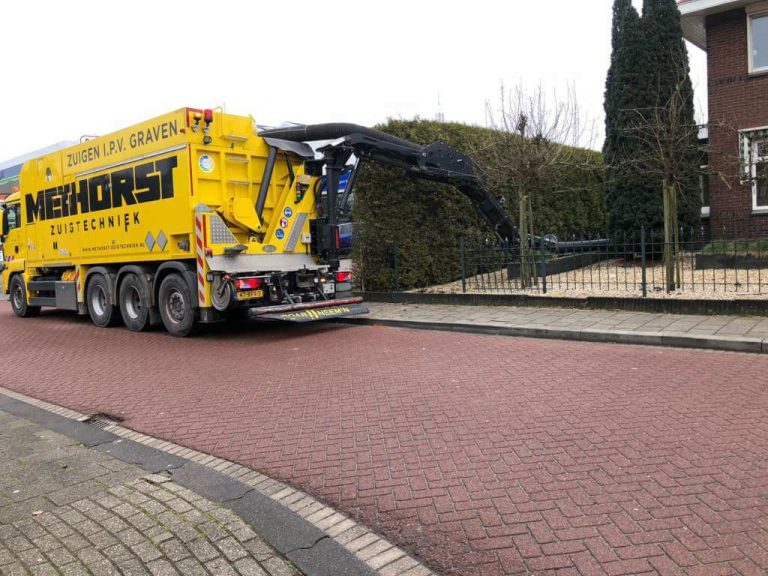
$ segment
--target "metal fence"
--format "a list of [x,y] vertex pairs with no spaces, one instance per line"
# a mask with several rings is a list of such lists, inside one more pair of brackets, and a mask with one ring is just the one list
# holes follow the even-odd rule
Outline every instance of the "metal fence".
[[[641,230],[634,234],[625,233],[588,236],[541,236],[530,238],[525,246],[486,241],[461,241],[449,248],[456,254],[459,271],[450,282],[420,288],[425,291],[439,293],[536,293],[556,295],[603,295],[652,297],[672,294],[719,298],[735,295],[756,297],[768,294],[768,236],[738,235],[699,228],[677,231],[678,243],[665,243],[663,232]],[[394,287],[400,287],[398,248],[395,244],[393,248],[392,269]]]

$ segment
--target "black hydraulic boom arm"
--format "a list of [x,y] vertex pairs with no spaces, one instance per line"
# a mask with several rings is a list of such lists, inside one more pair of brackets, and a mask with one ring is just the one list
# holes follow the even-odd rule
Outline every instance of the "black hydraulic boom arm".
[[[353,124],[333,123],[261,130],[259,135],[266,138],[294,142],[306,142],[331,141],[317,150],[324,156],[320,159],[305,161],[306,172],[312,175],[321,175],[324,166],[327,179],[327,203],[332,207],[337,205],[336,196],[340,174],[353,154],[360,160],[354,170],[363,162],[370,161],[402,168],[411,176],[454,186],[472,201],[500,239],[514,243],[519,241],[517,227],[496,198],[485,189],[480,178],[474,174],[472,158],[439,141],[424,147],[377,130]],[[324,223],[328,230],[334,230],[338,217],[337,210],[329,209]],[[336,253],[334,247],[328,245],[326,251],[332,264]],[[350,178],[345,195],[347,197],[354,182],[354,171]],[[330,242],[330,233],[323,235]]]

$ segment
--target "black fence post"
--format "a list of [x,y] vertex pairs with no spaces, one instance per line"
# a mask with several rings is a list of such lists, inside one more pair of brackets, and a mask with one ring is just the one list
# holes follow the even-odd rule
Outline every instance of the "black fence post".
[[546,262],[545,243],[543,233],[540,237],[540,253],[541,257],[540,270],[540,274],[542,282],[542,293],[547,295],[547,271]]
[[645,228],[643,225],[641,228],[640,240],[641,246],[641,271],[642,293],[642,297],[645,298],[647,297],[647,266],[646,243],[646,235]]
[[395,292],[399,291],[400,284],[399,271],[399,247],[397,242],[395,242],[392,247],[393,269],[393,276],[394,290]]
[[467,293],[466,280],[466,272],[465,249],[465,243],[463,237],[460,240],[460,253],[461,273],[462,293]]

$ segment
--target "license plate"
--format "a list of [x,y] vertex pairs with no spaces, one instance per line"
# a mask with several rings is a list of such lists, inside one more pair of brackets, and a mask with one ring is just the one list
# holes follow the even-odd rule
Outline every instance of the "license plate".
[[241,291],[237,292],[237,300],[243,300],[258,299],[263,298],[264,293],[263,290],[252,290],[248,291]]
[[333,294],[335,291],[335,283],[325,283],[323,286],[323,290],[325,294]]

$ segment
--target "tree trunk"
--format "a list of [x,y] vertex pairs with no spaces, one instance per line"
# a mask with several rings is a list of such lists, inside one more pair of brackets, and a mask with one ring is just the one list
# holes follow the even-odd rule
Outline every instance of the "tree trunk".
[[665,177],[663,185],[664,234],[664,263],[666,291],[669,293],[675,290],[675,268],[672,255],[673,231],[674,225],[672,221],[672,185]]
[[528,204],[527,200],[528,196],[521,192],[519,196],[519,219],[520,251],[520,280],[521,288],[527,288],[531,285],[529,272],[528,259]]
[[675,182],[671,187],[672,224],[674,232],[673,237],[674,245],[673,249],[675,265],[675,284],[677,289],[682,288],[682,265],[680,241],[680,232],[678,216],[678,188]]
[[531,249],[531,256],[529,265],[531,270],[532,280],[532,285],[538,287],[539,284],[538,279],[538,275],[536,267],[534,263],[535,243],[533,240],[534,230],[535,230],[534,225],[532,209],[532,201],[530,196],[527,196],[528,227],[530,231],[531,237],[530,247]]

